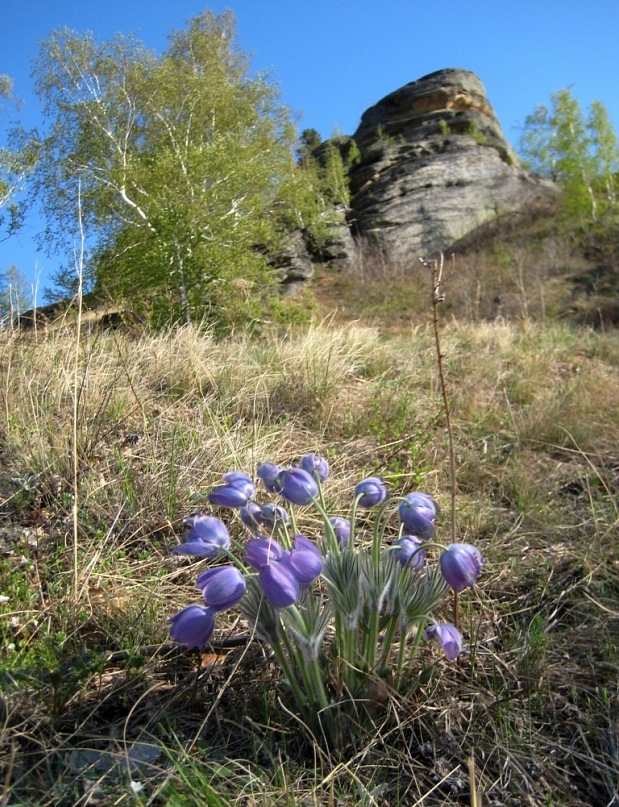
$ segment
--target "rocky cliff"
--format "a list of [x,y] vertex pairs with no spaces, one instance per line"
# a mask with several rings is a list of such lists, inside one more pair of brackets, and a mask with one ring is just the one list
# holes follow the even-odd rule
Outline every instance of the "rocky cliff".
[[[472,72],[460,69],[445,69],[420,78],[391,93],[365,112],[357,130],[352,136],[361,153],[361,160],[349,170],[352,196],[347,219],[353,233],[366,239],[389,260],[408,261],[446,251],[459,240],[495,219],[546,204],[557,192],[552,184],[523,170],[516,155],[504,137],[499,123],[480,79]],[[338,138],[338,146],[346,149],[346,138]]]

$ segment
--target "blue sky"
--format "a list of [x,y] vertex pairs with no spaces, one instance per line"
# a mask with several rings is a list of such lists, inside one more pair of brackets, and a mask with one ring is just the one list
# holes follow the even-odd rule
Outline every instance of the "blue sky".
[[[282,100],[299,115],[299,128],[315,128],[326,138],[336,130],[352,135],[364,110],[393,90],[434,70],[453,66],[472,70],[480,76],[509,141],[516,145],[519,135],[518,127],[537,104],[547,103],[553,91],[569,86],[585,110],[597,98],[608,107],[615,126],[619,130],[619,62],[616,55],[619,32],[619,0],[518,0],[443,0],[434,4],[423,0],[235,0],[207,3],[197,0],[0,0],[0,72],[13,77],[16,95],[23,99],[21,120],[27,127],[41,125],[40,111],[29,74],[40,42],[55,28],[65,26],[77,31],[91,30],[102,41],[118,32],[136,34],[148,47],[163,51],[168,33],[207,8],[218,13],[230,8],[236,16],[240,48],[253,54],[252,66],[257,70],[270,70],[280,89]],[[37,269],[44,287],[62,259],[36,252],[33,239],[44,223],[33,215],[18,236],[0,244],[0,272],[15,263],[32,280]]]

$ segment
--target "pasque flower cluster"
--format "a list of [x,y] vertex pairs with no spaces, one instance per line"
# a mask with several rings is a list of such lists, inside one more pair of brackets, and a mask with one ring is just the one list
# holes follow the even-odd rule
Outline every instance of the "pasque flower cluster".
[[[235,511],[250,537],[243,544],[232,540],[225,524],[217,517],[201,513],[186,520],[187,529],[173,553],[212,560],[227,558],[228,563],[203,570],[195,581],[203,602],[189,606],[169,619],[171,637],[189,648],[202,648],[211,640],[217,613],[237,605],[263,640],[271,644],[305,720],[315,720],[319,713],[320,729],[332,737],[339,733],[334,692],[363,697],[371,677],[388,675],[392,685],[401,686],[410,677],[412,661],[422,636],[437,642],[451,661],[463,651],[463,640],[456,626],[436,622],[432,613],[450,588],[457,593],[476,584],[483,564],[481,553],[472,545],[456,542],[445,548],[433,539],[440,508],[430,494],[415,492],[401,497],[391,496],[382,477],[368,477],[355,485],[349,518],[329,515],[324,505],[323,484],[330,478],[327,459],[312,453],[302,457],[297,465],[287,468],[266,461],[258,465],[257,476],[266,492],[259,497],[253,479],[240,471],[225,472],[222,484],[214,487],[207,498],[212,506]],[[294,509],[283,505],[312,506],[321,514],[323,529],[312,539],[298,531]],[[377,510],[370,536],[365,515],[359,530],[357,512]],[[429,553],[438,548],[439,564],[429,564]],[[331,636],[329,653],[323,646],[327,635]]]

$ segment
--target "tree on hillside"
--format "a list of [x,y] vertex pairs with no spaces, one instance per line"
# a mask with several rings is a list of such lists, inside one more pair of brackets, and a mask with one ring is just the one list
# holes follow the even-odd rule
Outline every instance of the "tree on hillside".
[[[36,149],[34,143],[25,132],[18,127],[13,127],[7,132],[6,139],[7,145],[0,146],[0,241],[6,240],[18,230],[22,223],[26,206],[24,198],[20,196],[28,176],[36,160]],[[0,101],[11,101],[13,96],[13,82],[7,75],[0,75]]]
[[[569,89],[562,89],[552,95],[550,108],[541,104],[525,120],[524,132],[520,141],[520,150],[528,167],[549,176],[563,186],[566,208],[584,221],[596,223],[605,212],[613,212],[616,205],[617,173],[619,169],[619,151],[616,137],[606,109],[600,102],[594,102],[586,120],[578,101],[572,95]],[[599,193],[603,185],[604,193]]]
[[37,193],[42,200],[49,225],[47,237],[51,246],[64,247],[78,234],[77,189],[80,184],[80,211],[96,287],[137,307],[146,301],[163,316],[199,320],[205,315],[231,320],[257,314],[273,279],[265,256],[291,227],[308,225],[317,208],[313,193],[294,157],[295,132],[287,109],[280,104],[275,87],[263,76],[250,76],[248,58],[235,47],[234,17],[205,12],[171,35],[166,53],[155,54],[131,37],[121,36],[100,45],[90,34],[79,35],[64,29],[53,33],[43,45],[35,65],[36,88],[51,126],[43,145],[43,156],[37,172]]
[[606,206],[610,209],[616,209],[617,201],[617,193],[619,170],[619,142],[607,110],[601,102],[595,101],[591,104],[588,127],[597,170],[604,191]]
[[13,318],[29,309],[32,305],[33,289],[25,275],[15,265],[11,265],[4,271],[0,271],[0,321],[11,323]]

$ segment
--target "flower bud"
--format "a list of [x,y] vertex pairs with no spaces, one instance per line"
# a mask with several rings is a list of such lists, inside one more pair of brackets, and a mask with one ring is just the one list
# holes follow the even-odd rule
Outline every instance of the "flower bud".
[[278,475],[283,469],[281,466],[268,462],[259,463],[257,469],[257,475],[262,481],[266,489],[270,492],[277,492],[276,484]]
[[191,605],[184,609],[174,616],[168,618],[170,625],[170,635],[173,640],[186,645],[188,649],[197,648],[203,648],[209,640],[213,632],[215,623],[213,610],[199,605]]
[[226,485],[236,488],[245,494],[249,500],[255,496],[255,487],[253,481],[247,474],[237,471],[230,471],[223,474]]
[[231,542],[227,528],[220,519],[202,514],[185,519],[185,523],[189,528],[182,537],[182,543],[172,550],[172,554],[180,554],[191,555],[210,559],[214,559],[223,550],[227,550]]
[[285,561],[291,569],[298,582],[302,585],[307,585],[317,578],[321,574],[322,568],[322,557],[319,548],[303,535],[297,534],[295,537],[295,546]]
[[300,505],[307,505],[319,494],[317,483],[311,474],[300,468],[295,468],[291,470],[285,470],[280,473],[277,479],[277,486],[281,495],[293,504]]
[[208,569],[199,575],[196,582],[196,587],[202,591],[204,601],[206,606],[211,608],[214,612],[225,610],[236,604],[242,597],[246,590],[246,582],[242,573],[236,568],[232,566],[223,566],[212,569]]
[[425,540],[430,539],[434,532],[434,522],[439,510],[438,506],[430,495],[421,493],[413,493],[406,496],[404,501],[398,506],[398,514],[402,523],[412,533]]
[[446,657],[450,660],[454,660],[461,654],[463,647],[462,638],[458,630],[453,626],[449,624],[439,624],[426,629],[425,633],[427,638],[436,640],[441,646]]
[[244,491],[232,485],[222,485],[214,487],[208,496],[209,503],[215,506],[219,506],[229,508],[240,508],[245,506],[248,502],[249,498]]
[[355,488],[354,494],[356,498],[359,497],[358,501],[358,505],[363,508],[368,509],[385,501],[388,496],[388,490],[381,477],[370,477],[359,483]]
[[300,593],[300,584],[291,569],[284,562],[277,561],[261,566],[259,570],[259,580],[266,599],[276,608],[288,607],[296,602]]
[[409,535],[404,535],[394,543],[393,547],[396,553],[395,558],[401,565],[416,571],[420,571],[424,568],[427,554],[425,550],[420,549],[422,542],[417,536]]
[[300,467],[304,470],[313,475],[316,474],[322,483],[329,477],[329,466],[326,459],[313,453],[309,453],[301,458],[300,463]]
[[483,564],[483,559],[479,551],[473,545],[461,543],[454,543],[442,552],[439,561],[441,572],[445,580],[451,588],[458,592],[467,587],[475,586]]
[[341,517],[332,517],[330,520],[337,542],[341,550],[347,549],[350,545],[351,527],[349,520]]

